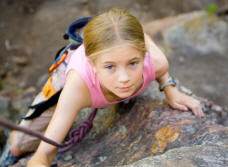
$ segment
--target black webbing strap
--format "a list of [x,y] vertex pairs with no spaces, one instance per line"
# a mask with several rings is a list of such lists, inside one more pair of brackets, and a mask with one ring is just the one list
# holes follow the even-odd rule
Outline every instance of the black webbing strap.
[[26,117],[27,116],[21,118],[25,120],[30,120],[38,117],[45,111],[49,108],[55,105],[56,103],[57,105],[57,102],[61,93],[62,89],[60,89],[60,90],[56,92],[57,93],[53,95],[53,96],[46,100],[34,105],[28,107],[35,110],[34,111],[31,115],[30,115]]

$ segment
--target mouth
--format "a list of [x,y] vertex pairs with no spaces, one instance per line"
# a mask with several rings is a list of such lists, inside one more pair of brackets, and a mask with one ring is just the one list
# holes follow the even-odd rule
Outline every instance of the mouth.
[[131,89],[132,85],[128,87],[118,87],[118,89],[122,92],[127,92]]

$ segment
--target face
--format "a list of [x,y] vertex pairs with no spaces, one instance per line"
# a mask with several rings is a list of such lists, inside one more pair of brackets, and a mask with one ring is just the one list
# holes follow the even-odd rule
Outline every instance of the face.
[[131,95],[136,91],[139,89],[143,82],[143,69],[144,57],[141,52],[140,52],[136,49],[130,45],[123,45],[125,44],[118,46],[110,49],[104,52],[97,56],[95,60],[93,61],[92,65],[100,82],[101,87],[104,93],[108,94],[112,94],[120,98],[125,98]]

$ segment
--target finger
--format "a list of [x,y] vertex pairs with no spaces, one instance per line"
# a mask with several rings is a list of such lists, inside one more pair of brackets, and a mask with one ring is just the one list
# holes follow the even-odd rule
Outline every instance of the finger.
[[190,102],[187,102],[186,104],[188,107],[193,113],[195,115],[198,117],[200,117],[200,114],[197,107],[194,103]]
[[191,102],[187,102],[186,104],[191,110],[194,114],[195,115],[200,118],[205,115],[203,114],[201,104],[197,101],[193,101]]
[[188,111],[188,108],[184,105],[178,103],[174,103],[173,105],[175,109],[177,109],[183,111]]
[[200,118],[205,116],[204,115],[202,108],[202,106],[199,101],[197,104],[197,107],[196,107],[198,111],[197,111],[199,114]]
[[198,109],[199,111],[197,112],[199,112],[201,117],[204,117],[205,115],[202,109],[202,106],[203,105],[199,104]]

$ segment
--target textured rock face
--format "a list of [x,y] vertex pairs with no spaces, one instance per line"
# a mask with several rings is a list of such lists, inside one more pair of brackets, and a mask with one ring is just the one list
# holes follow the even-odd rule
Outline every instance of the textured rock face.
[[[129,105],[120,107],[123,112],[120,119],[113,128],[109,129],[109,132],[104,135],[84,143],[77,148],[72,160],[76,166],[111,166],[129,164],[145,157],[156,156],[170,150],[181,147],[176,151],[174,150],[161,157],[160,163],[163,164],[162,158],[169,157],[167,163],[168,165],[170,160],[170,166],[178,162],[177,154],[180,162],[185,163],[186,160],[192,161],[192,164],[196,166],[200,166],[200,164],[207,164],[225,166],[228,162],[227,151],[228,129],[222,125],[227,121],[226,116],[227,112],[222,110],[207,102],[206,101],[204,110],[207,112],[207,116],[202,119],[198,119],[189,112],[183,112],[172,110],[166,107],[164,103],[160,104],[148,99],[148,97],[142,97],[137,99],[137,100],[129,110]],[[171,153],[176,159],[171,158]],[[162,166],[166,166],[165,162]],[[142,166],[141,162],[139,166]]]
[[[183,147],[170,150],[165,153],[161,155],[150,158],[146,158],[130,165],[126,165],[122,167],[147,167],[151,166],[156,167],[192,167],[202,166],[213,167],[223,167],[228,165],[228,153],[227,144],[228,142],[227,137],[223,140],[215,134],[211,134],[207,136],[210,137],[216,139],[220,141],[219,143],[214,142],[216,143],[205,144],[189,147]],[[227,136],[227,130],[226,132],[225,136],[226,134]]]
[[[151,90],[150,88],[145,94],[132,100],[127,104],[121,103],[118,108],[112,107],[108,109],[112,112],[102,111],[97,116],[94,129],[91,131],[90,135],[74,148],[68,152],[57,155],[56,159],[53,165],[62,166],[74,166],[81,167],[88,166],[93,167],[114,166],[129,165],[126,167],[161,166],[216,166],[220,167],[228,165],[228,126],[228,122],[227,111],[220,107],[206,100],[202,99],[201,100],[206,116],[201,119],[197,118],[190,112],[183,112],[170,109],[164,100],[155,100]],[[23,166],[28,160],[24,159],[14,166]]]
[[167,53],[172,52],[181,54],[196,55],[205,55],[216,54],[223,55],[227,53],[228,51],[227,47],[228,43],[228,28],[227,23],[213,14],[209,14],[205,12],[195,12],[191,13],[185,14],[174,17],[170,17],[160,20],[149,23],[145,26],[145,30],[152,35],[156,36],[160,36],[162,39],[162,43],[163,47]]

